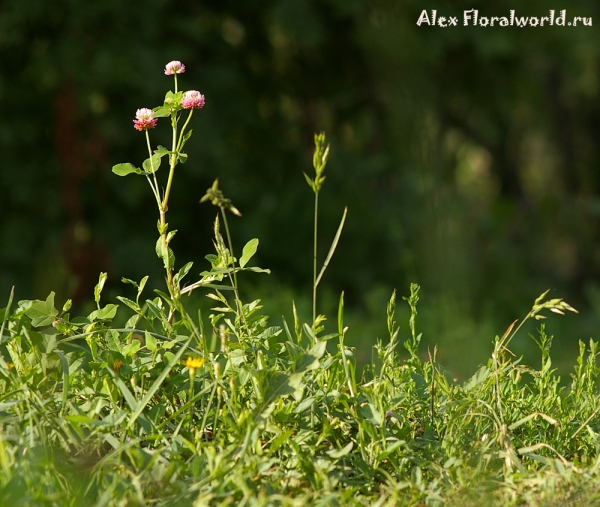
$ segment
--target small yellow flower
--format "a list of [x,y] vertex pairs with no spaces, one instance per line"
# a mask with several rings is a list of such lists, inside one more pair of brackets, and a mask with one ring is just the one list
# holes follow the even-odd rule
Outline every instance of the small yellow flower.
[[6,364],[8,368],[9,371],[13,369],[14,367],[14,363],[8,362],[6,362]]
[[196,357],[197,358],[188,357],[185,363],[184,364],[191,372],[195,373],[196,370],[203,366],[204,362],[205,362],[204,358]]
[[113,369],[115,372],[119,372],[121,368],[122,364],[122,361],[117,359],[114,363],[113,365]]

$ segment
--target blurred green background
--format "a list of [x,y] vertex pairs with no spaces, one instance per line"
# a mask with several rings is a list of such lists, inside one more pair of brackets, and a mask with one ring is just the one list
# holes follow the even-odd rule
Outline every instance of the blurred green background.
[[[197,202],[215,178],[244,216],[231,222],[236,245],[257,236],[261,241],[256,264],[272,270],[272,276],[247,275],[241,282],[246,298],[261,297],[277,325],[295,298],[305,320],[310,317],[312,196],[301,172],[311,173],[313,132],[325,130],[332,147],[321,203],[321,253],[325,254],[346,204],[350,211],[338,250],[323,281],[319,311],[333,318],[340,292],[345,290],[349,343],[356,346],[359,359],[368,361],[375,338],[385,338],[385,306],[393,289],[406,296],[410,281],[422,286],[417,326],[424,334],[424,347],[439,344],[438,360],[462,378],[487,358],[493,337],[527,312],[536,296],[548,288],[580,310],[580,315],[551,318],[547,330],[555,336],[555,363],[563,369],[573,364],[579,339],[599,338],[600,281],[600,104],[599,100],[600,6],[596,0],[573,0],[567,4],[500,0],[492,5],[478,1],[368,0],[129,1],[5,0],[0,4],[0,142],[1,153],[0,292],[6,299],[13,284],[18,299],[43,298],[53,289],[60,301],[71,296],[83,310],[101,270],[109,272],[109,295],[127,291],[120,277],[138,280],[150,273],[153,288],[163,285],[161,265],[154,253],[157,213],[145,179],[112,175],[111,165],[124,161],[139,165],[146,156],[144,136],[132,128],[136,108],[158,106],[173,82],[162,73],[168,60],[182,60],[188,69],[179,81],[182,89],[199,89],[206,97],[206,107],[192,118],[194,135],[186,147],[191,160],[178,168],[167,222],[179,232],[172,243],[179,265],[194,259],[194,274],[207,267],[204,255],[212,251],[211,229],[216,209]],[[483,15],[547,16],[550,8],[593,19],[594,27],[462,27],[462,12],[473,7]],[[438,15],[459,16],[459,26],[447,28],[415,25],[423,9],[437,9]],[[535,346],[524,332],[514,343],[514,351],[535,361]],[[168,144],[168,122],[151,132],[154,143]],[[402,336],[408,335],[406,304],[398,302]]]

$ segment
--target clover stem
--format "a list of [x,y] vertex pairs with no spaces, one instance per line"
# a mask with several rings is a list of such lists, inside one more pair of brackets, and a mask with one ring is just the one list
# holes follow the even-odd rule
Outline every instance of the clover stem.
[[192,108],[191,108],[187,119],[180,132],[179,136],[179,140],[177,144],[177,151],[178,153],[181,148],[183,137],[183,135],[188,125],[193,113],[194,109]]
[[147,129],[145,132],[146,136],[147,144],[149,155],[151,166],[152,173],[154,181],[154,186],[147,175],[147,177],[152,189],[154,195],[157,200],[157,203],[160,209],[161,206],[159,193],[158,189],[158,185],[155,172],[152,156],[152,151],[149,136],[149,132]]
[[175,167],[177,163],[178,154],[176,140],[177,142],[177,124],[176,113],[173,113],[171,120],[172,120],[173,134],[172,148],[172,152],[170,155],[170,170],[166,189],[164,195],[162,205],[162,210],[166,212],[168,205],[168,201],[171,189],[174,173]]
[[171,266],[169,264],[168,245],[166,233],[166,212],[168,209],[168,202],[172,185],[177,158],[176,144],[177,136],[177,120],[174,113],[171,118],[172,122],[173,130],[172,153],[170,155],[170,167],[168,179],[162,202],[160,206],[160,212],[161,234],[163,246],[163,250],[166,256],[164,260],[167,274],[167,282],[170,294],[174,296],[173,278]]

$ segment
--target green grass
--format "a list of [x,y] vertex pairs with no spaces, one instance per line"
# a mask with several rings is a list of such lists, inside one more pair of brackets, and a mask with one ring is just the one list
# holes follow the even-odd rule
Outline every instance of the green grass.
[[[575,310],[562,300],[540,296],[527,316],[494,339],[492,357],[469,378],[460,384],[436,360],[438,349],[422,350],[418,318],[419,287],[413,283],[407,296],[409,338],[401,344],[396,319],[396,293],[387,305],[387,338],[377,343],[367,364],[359,370],[344,318],[344,297],[341,293],[332,331],[324,332],[325,317],[317,313],[317,289],[342,233],[346,211],[320,270],[317,250],[318,204],[329,147],[323,135],[315,136],[315,179],[305,178],[315,193],[313,262],[312,319],[304,323],[291,300],[292,319],[273,322],[261,312],[260,299],[245,304],[238,282],[251,272],[268,272],[250,264],[259,244],[255,238],[234,255],[226,211],[240,214],[215,183],[203,198],[220,208],[214,227],[214,253],[205,257],[209,265],[192,284],[183,281],[192,272],[192,262],[175,271],[175,257],[169,245],[174,233],[166,223],[168,192],[162,194],[156,174],[162,156],[169,160],[168,188],[172,185],[175,166],[188,158],[181,150],[192,131],[178,130],[182,93],[169,93],[164,105],[154,110],[171,118],[174,150],[152,150],[146,129],[149,157],[141,169],[131,164],[117,164],[116,174],[139,174],[148,178],[159,210],[157,254],[165,266],[166,291],[147,292],[147,277],[139,282],[124,279],[126,295],[107,305],[100,302],[107,275],[102,272],[94,292],[95,310],[85,316],[72,316],[70,300],[57,308],[53,292],[45,301],[9,301],[0,318],[0,505],[89,506],[258,506],[355,505],[374,506],[600,505],[600,398],[598,394],[598,343],[582,344],[569,383],[561,382],[551,361],[551,342],[542,322],[533,339],[541,351],[541,368],[528,367],[510,351],[510,344],[525,322]],[[203,316],[190,293],[206,295],[213,305]]]
[[[595,341],[582,348],[568,388],[563,388],[552,367],[549,338],[542,324],[536,337],[542,358],[540,370],[525,366],[507,348],[518,328],[496,338],[493,356],[467,381],[458,385],[436,360],[434,349],[427,360],[420,359],[417,315],[418,287],[413,285],[407,301],[411,309],[407,359],[400,359],[394,295],[388,306],[389,338],[375,347],[373,360],[357,378],[353,351],[344,346],[343,298],[338,311],[338,332],[328,336],[299,321],[270,326],[257,301],[242,305],[243,315],[217,289],[212,293],[222,306],[207,328],[180,306],[173,322],[169,322],[169,307],[178,304],[165,294],[143,302],[122,298],[123,306],[105,305],[86,317],[71,318],[67,309],[57,310],[53,300],[10,303],[4,313],[0,370],[1,413],[0,496],[2,505],[548,505],[591,505],[600,494],[600,457],[597,452],[600,405],[596,388],[598,347]],[[525,318],[539,318],[549,311],[562,312],[571,308],[560,299],[546,300],[541,296]],[[121,312],[132,314],[123,329],[110,326]],[[190,357],[206,359],[192,374]]]

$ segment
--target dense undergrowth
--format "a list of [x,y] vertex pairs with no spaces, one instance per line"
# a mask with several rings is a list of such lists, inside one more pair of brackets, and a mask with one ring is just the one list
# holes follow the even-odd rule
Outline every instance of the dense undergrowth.
[[[340,295],[336,332],[325,334],[323,316],[317,314],[317,288],[342,233],[346,212],[321,269],[317,269],[318,202],[328,151],[323,135],[316,136],[315,178],[305,177],[315,195],[315,236],[313,266],[313,321],[302,323],[294,309],[294,320],[274,325],[261,312],[260,300],[244,304],[237,277],[246,271],[265,272],[249,265],[259,243],[252,239],[237,258],[230,240],[227,212],[240,213],[214,183],[203,198],[220,208],[214,229],[214,252],[197,282],[183,283],[193,266],[190,262],[175,273],[175,258],[168,244],[173,236],[165,217],[175,167],[185,161],[184,147],[191,113],[205,104],[199,93],[180,93],[168,92],[164,105],[137,115],[136,128],[147,133],[149,156],[141,169],[127,163],[114,166],[115,173],[145,175],[156,198],[159,214],[157,252],[165,267],[166,292],[147,293],[145,281],[125,280],[128,297],[119,297],[119,303],[100,304],[106,274],[102,273],[93,296],[98,308],[86,316],[70,316],[70,301],[57,308],[53,293],[44,301],[10,301],[0,315],[0,505],[185,505],[590,505],[600,501],[600,455],[598,451],[600,404],[596,383],[599,371],[597,342],[582,345],[569,385],[564,385],[551,365],[551,340],[542,323],[535,337],[542,357],[540,370],[522,364],[509,350],[510,342],[527,319],[543,319],[548,312],[574,311],[565,301],[540,296],[524,320],[495,338],[492,357],[468,381],[458,384],[436,360],[437,350],[420,351],[417,314],[419,287],[413,284],[405,300],[411,309],[409,339],[401,345],[395,316],[396,294],[392,295],[387,310],[388,337],[375,346],[371,363],[358,373],[353,350],[345,345],[344,298]],[[159,117],[171,117],[173,148],[151,150],[148,132]],[[215,302],[209,316],[192,309],[187,294],[200,290]],[[164,191],[155,176],[164,156],[169,162],[169,177]],[[187,108],[190,113],[182,130],[177,125]],[[180,67],[170,66],[176,79]]]

